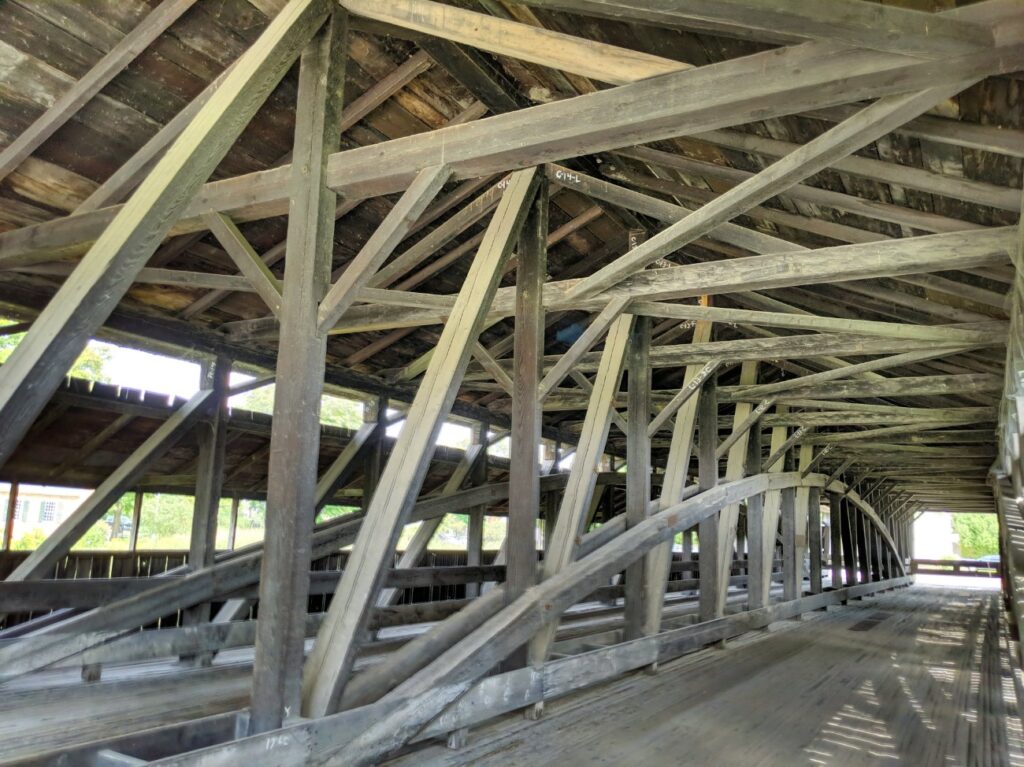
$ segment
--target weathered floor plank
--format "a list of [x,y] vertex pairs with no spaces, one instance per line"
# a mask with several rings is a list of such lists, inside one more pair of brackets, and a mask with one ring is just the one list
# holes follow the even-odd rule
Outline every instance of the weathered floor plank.
[[[985,672],[986,647],[1006,656],[996,592],[915,586],[796,623],[778,624],[780,629],[668,663],[657,676],[636,674],[590,692],[547,705],[545,719],[533,723],[514,716],[469,734],[469,747],[454,753],[439,745],[416,751],[388,763],[395,767],[439,765],[497,766],[667,764],[819,765],[860,767],[866,765],[1023,764],[1016,701],[998,701],[1004,737],[982,736],[979,727],[992,725],[992,718],[977,715],[993,704],[979,699],[999,686],[1014,688],[1007,666],[995,674]],[[982,742],[990,753],[977,753]]]

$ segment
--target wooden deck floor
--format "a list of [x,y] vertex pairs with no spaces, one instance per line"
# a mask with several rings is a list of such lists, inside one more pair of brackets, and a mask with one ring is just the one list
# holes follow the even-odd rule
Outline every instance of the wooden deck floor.
[[[549,703],[546,717],[535,723],[513,715],[471,732],[469,746],[456,752],[434,743],[394,760],[391,767],[480,765],[487,767],[606,765],[785,765],[962,765],[1024,767],[1017,699],[1021,677],[1010,665],[1009,645],[994,583],[946,579],[941,589],[920,585],[791,622],[731,643],[728,648],[702,651],[665,666],[657,676],[634,674],[600,688]],[[82,685],[74,668],[9,682],[0,705],[0,763],[31,753],[92,740],[98,729],[107,736],[243,706],[249,694],[249,658],[242,649],[220,655],[214,668],[186,671],[172,661],[109,668],[97,685]],[[188,700],[181,699],[181,673],[195,678]]]
[[1017,697],[1020,677],[1010,667],[1007,638],[994,590],[918,586],[789,623],[721,649],[703,651],[666,666],[655,676],[636,674],[599,689],[551,704],[543,720],[531,723],[516,715],[471,733],[468,747],[456,752],[433,744],[392,761],[392,767],[472,765],[482,767],[617,765],[785,765],[861,766],[866,765],[1024,765]]
[[[79,665],[56,668],[8,681],[0,689],[0,765],[48,752],[200,717],[244,708],[249,703],[253,648],[237,648],[220,653],[211,668],[188,668],[171,659],[104,666],[101,682],[82,684]],[[570,638],[580,633],[600,631],[620,625],[622,612],[592,603],[577,607],[561,633]],[[674,596],[664,614],[673,621],[696,612],[696,602]],[[387,641],[364,653],[356,662],[357,669],[387,655]],[[386,629],[382,636],[390,639],[424,630],[424,625]],[[312,639],[307,640],[307,651],[312,648]]]

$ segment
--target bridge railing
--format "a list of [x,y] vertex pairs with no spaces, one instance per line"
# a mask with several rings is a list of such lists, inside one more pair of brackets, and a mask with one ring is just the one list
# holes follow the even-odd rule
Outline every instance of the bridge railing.
[[929,574],[995,578],[1000,576],[1000,563],[984,560],[961,559],[957,560],[943,559],[923,559],[913,558],[911,562],[911,574]]

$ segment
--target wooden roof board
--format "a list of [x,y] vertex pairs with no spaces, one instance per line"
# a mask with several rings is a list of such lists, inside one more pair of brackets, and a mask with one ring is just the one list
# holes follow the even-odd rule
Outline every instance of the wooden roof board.
[[[17,172],[0,184],[0,227],[13,228],[63,215],[226,66],[259,34],[273,5],[242,0],[213,0],[200,3],[123,72]],[[156,3],[69,3],[59,19],[52,5],[34,0],[11,0],[9,22],[0,33],[0,51],[12,66],[0,80],[0,137],[14,138],[44,105],[132,27]],[[535,8],[532,15],[551,28],[701,65],[766,49],[771,43],[603,20]],[[345,136],[349,145],[372,143],[437,128],[470,103],[472,93],[436,64],[366,117]],[[895,132],[858,153],[863,156],[1016,189],[1020,188],[1021,158],[929,141]],[[994,226],[1015,223],[1015,213],[828,170],[804,181],[808,185],[975,225]],[[291,147],[295,73],[288,75],[213,175],[226,177],[273,165]],[[1019,78],[991,77],[963,92],[943,112],[959,121],[1021,130]],[[355,32],[346,96],[351,99],[366,91],[417,49],[411,41]],[[622,212],[605,205],[607,213],[552,248],[548,266],[553,276],[584,262],[624,233]],[[571,96],[587,83],[542,67],[482,54],[505,74],[515,100]],[[765,208],[862,231],[864,236],[897,237],[915,233],[911,228],[825,206],[796,201],[784,194],[763,204]],[[840,304],[826,286],[775,291],[780,298],[813,310],[812,294],[819,294],[836,315],[890,319],[912,315],[927,322],[929,314],[846,293]],[[345,264],[391,207],[380,198],[364,202],[338,222],[335,267]],[[355,367],[358,371],[375,375],[401,367],[431,348],[437,333],[429,327],[416,329]],[[688,137],[656,144],[657,148],[748,171],[762,169],[769,159]],[[204,292],[176,287],[138,284],[130,291],[124,305],[174,316]],[[832,126],[828,121],[802,116],[788,116],[735,129],[802,144]],[[266,308],[255,294],[234,293],[191,322],[212,330],[229,321],[266,316]],[[930,288],[884,280],[867,283],[925,300],[940,313],[952,307],[997,317],[998,310]],[[235,273],[209,236],[175,259],[171,267]],[[752,214],[737,221],[810,247],[835,244],[837,240]],[[329,344],[329,364],[338,365],[367,344],[392,335],[388,331],[336,337]],[[424,292],[451,293],[457,291],[469,260],[465,257],[416,288]],[[243,225],[243,230],[259,252],[283,237],[282,219],[268,219]],[[551,230],[589,207],[588,199],[564,190],[553,197]],[[672,174],[695,202],[731,186],[715,178]],[[994,292],[1002,288],[993,280],[952,271],[943,277]],[[721,245],[710,251],[697,242],[678,255],[679,261],[719,258]],[[548,351],[558,351],[557,330],[582,318],[574,311],[548,330]],[[508,321],[483,335],[486,343],[494,343],[512,326]],[[480,230],[479,223],[451,243],[449,250]],[[488,394],[469,388],[462,395],[467,402]],[[656,222],[627,214],[655,232]],[[272,354],[272,341],[252,343]],[[427,235],[428,229],[408,239],[406,246]],[[947,360],[946,365],[964,364],[970,357]]]

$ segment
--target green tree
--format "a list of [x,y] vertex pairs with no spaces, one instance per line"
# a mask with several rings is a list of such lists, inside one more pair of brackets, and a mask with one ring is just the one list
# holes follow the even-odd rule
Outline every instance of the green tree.
[[71,550],[100,550],[108,548],[110,537],[110,526],[101,519],[91,527],[73,546]]
[[194,498],[190,496],[155,493],[147,493],[144,498],[139,529],[139,545],[154,548],[187,548],[190,537],[192,519],[194,508]]
[[322,398],[320,419],[323,424],[351,429],[356,429],[363,424],[363,406],[360,402],[325,394]]
[[[321,402],[320,422],[324,424],[351,429],[357,429],[363,422],[363,403],[331,395],[323,395]],[[274,394],[275,388],[272,384],[249,392],[234,400],[234,405],[242,409],[268,414],[273,414]]]
[[45,532],[39,527],[25,533],[20,537],[12,542],[11,549],[21,551],[35,550],[44,542],[47,536]]
[[960,553],[962,557],[970,559],[999,553],[998,526],[998,520],[994,514],[963,513],[954,513],[952,522],[955,531],[960,537]]
[[[110,358],[110,351],[108,345],[90,341],[69,372],[73,376],[103,383],[109,383],[110,379],[104,369]],[[5,362],[24,337],[24,333],[0,336],[0,363]],[[13,324],[14,321],[7,318],[0,317],[0,325]]]

